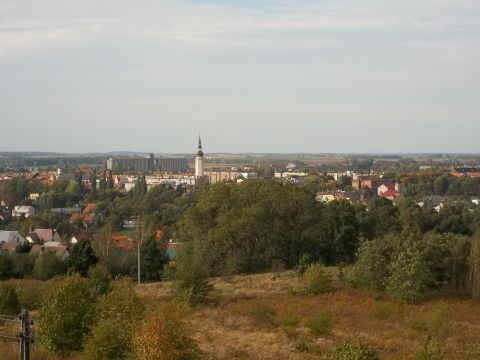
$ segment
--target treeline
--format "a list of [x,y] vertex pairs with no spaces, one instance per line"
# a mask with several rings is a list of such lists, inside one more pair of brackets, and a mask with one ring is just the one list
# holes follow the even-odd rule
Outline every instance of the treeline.
[[429,173],[424,175],[420,174],[415,174],[403,177],[402,181],[408,183],[408,195],[411,196],[417,197],[429,195],[450,196],[480,196],[480,178],[476,177],[470,177],[466,176],[462,177],[456,177],[448,173],[443,173],[431,174]]
[[315,201],[308,191],[298,186],[270,181],[254,181],[236,185],[221,183],[205,189],[198,194],[196,204],[188,209],[176,226],[175,239],[198,248],[213,274],[264,271],[279,263],[286,268],[291,268],[299,264],[300,260],[305,257],[309,258],[312,262],[319,261],[327,265],[349,264],[353,262],[361,239],[371,240],[390,234],[401,234],[405,229],[416,228],[421,233],[435,232],[441,234],[446,233],[471,235],[479,222],[480,211],[471,212],[459,205],[445,205],[440,212],[423,210],[415,204],[406,200],[398,206],[386,199],[372,197],[366,206],[362,204],[354,205],[346,201],[336,201],[324,204]]

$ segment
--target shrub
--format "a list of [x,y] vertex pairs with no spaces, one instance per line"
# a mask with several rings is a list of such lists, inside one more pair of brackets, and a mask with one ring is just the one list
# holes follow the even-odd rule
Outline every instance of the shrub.
[[308,266],[308,267],[301,279],[300,286],[300,293],[303,294],[316,295],[329,292],[332,290],[331,286],[332,280],[330,274],[327,273],[325,267],[319,263],[315,263]]
[[417,351],[415,359],[418,360],[441,360],[445,359],[445,354],[446,354],[445,350],[442,345],[438,342],[434,340],[429,337],[427,337],[421,348]]
[[20,311],[20,307],[18,298],[13,287],[1,285],[0,288],[0,314],[9,315],[18,315]]
[[294,345],[295,349],[299,352],[308,352],[312,351],[313,347],[311,342],[307,339],[303,338],[299,338],[295,343]]
[[112,290],[101,297],[96,308],[95,324],[85,347],[85,358],[90,360],[113,359],[124,359],[129,357],[133,352],[133,337],[134,328],[142,318],[145,309],[144,306],[136,294],[132,280],[127,278],[115,280],[113,283]]
[[392,262],[390,266],[391,270],[391,275],[388,279],[387,284],[387,292],[398,299],[413,303],[423,298],[429,287],[429,283],[433,282],[433,275],[426,261],[420,244],[416,243],[412,243],[406,245],[398,254]]
[[42,280],[47,280],[52,278],[65,272],[65,266],[63,262],[54,254],[49,252],[45,252],[35,257],[32,273],[35,278]]
[[10,256],[6,253],[2,251],[0,251],[0,280],[8,279],[9,278],[13,277],[14,273],[14,264]]
[[178,304],[172,303],[164,303],[153,314],[145,319],[138,328],[134,336],[135,355],[137,360],[175,360],[179,359],[186,360],[194,360],[200,358],[200,350],[198,346],[190,336],[189,327],[185,321],[186,313],[185,309]]
[[380,291],[385,289],[386,283],[389,273],[389,265],[393,250],[390,240],[385,238],[375,239],[376,240],[364,241],[360,246],[357,254],[358,259],[353,268],[351,280],[354,286],[361,288],[370,289]]
[[189,249],[186,249],[181,253],[177,257],[174,286],[174,295],[176,297],[190,306],[195,306],[205,302],[211,289],[211,286],[208,279],[208,272],[204,262],[199,254],[194,252]]
[[104,294],[109,291],[111,286],[112,280],[110,273],[107,267],[101,264],[97,264],[89,269],[88,274],[89,281],[91,290],[95,296],[99,296]]
[[327,358],[329,360],[379,360],[379,357],[375,348],[370,345],[362,343],[344,343],[336,348]]
[[38,328],[38,341],[48,350],[57,354],[65,355],[72,351],[80,350],[85,339],[93,322],[95,305],[95,298],[93,297],[89,287],[88,281],[77,274],[68,276],[64,276],[58,279],[51,287],[39,311]]
[[298,265],[296,269],[296,273],[300,276],[303,276],[308,267],[312,262],[311,256],[309,254],[305,253],[303,253],[299,261]]
[[373,309],[373,313],[374,317],[378,320],[384,320],[388,319],[395,313],[396,309],[394,305],[389,303],[380,303],[375,305]]
[[33,310],[38,309],[41,305],[45,295],[48,289],[48,283],[43,281],[33,280],[28,280],[24,279],[16,286],[16,291],[21,307],[29,310]]
[[437,304],[431,309],[427,311],[425,310],[415,313],[410,314],[407,318],[407,325],[413,330],[426,333],[430,335],[434,334],[443,328],[448,320],[447,317],[445,305],[442,303]]
[[477,343],[471,344],[466,345],[461,355],[460,359],[463,360],[476,360],[480,359],[480,344],[478,341]]
[[314,337],[327,336],[332,333],[332,319],[330,315],[324,312],[320,312],[310,319],[307,323],[307,327],[310,329],[311,333]]
[[287,313],[287,314],[283,316],[281,320],[281,324],[284,326],[295,326],[299,324],[300,318],[295,314],[291,313]]
[[258,325],[263,325],[272,326],[276,325],[275,317],[276,313],[275,309],[266,303],[257,301],[248,305],[247,311],[248,315],[252,317]]

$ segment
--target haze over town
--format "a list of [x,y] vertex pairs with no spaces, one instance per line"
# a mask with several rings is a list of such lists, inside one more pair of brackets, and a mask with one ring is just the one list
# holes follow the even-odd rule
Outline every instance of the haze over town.
[[36,7],[29,1],[0,0],[0,125],[2,136],[0,151],[19,151],[102,152],[118,150],[192,153],[195,136],[201,131],[209,152],[479,152],[478,136],[480,132],[479,27],[480,3],[471,0],[386,2],[381,0],[355,1],[180,1],[75,1],[49,0]]

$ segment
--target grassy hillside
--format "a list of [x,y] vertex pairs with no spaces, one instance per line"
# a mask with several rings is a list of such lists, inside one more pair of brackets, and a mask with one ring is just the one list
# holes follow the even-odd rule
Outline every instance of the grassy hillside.
[[[433,346],[438,342],[447,359],[462,359],[474,344],[480,344],[480,305],[470,300],[454,298],[435,299],[416,305],[406,305],[384,298],[376,298],[373,294],[351,288],[336,280],[333,293],[314,296],[298,296],[292,291],[297,285],[297,277],[291,272],[284,272],[213,279],[214,289],[209,305],[192,313],[192,325],[196,330],[196,339],[209,358],[216,359],[311,359],[320,358],[345,341],[363,341],[376,347],[382,359],[414,359],[424,346],[427,337],[431,337]],[[155,283],[138,286],[139,295],[150,305],[168,299],[168,283]],[[330,320],[330,329],[324,329],[327,334],[314,336],[309,328],[310,321],[318,314]],[[320,321],[320,330],[327,326]]]
[[[477,359],[480,348],[480,304],[470,300],[452,297],[436,298],[416,305],[404,304],[363,291],[353,289],[338,279],[338,270],[331,267],[330,272],[335,276],[334,289],[331,293],[314,296],[298,295],[295,291],[298,287],[298,277],[292,272],[285,272],[217,278],[212,279],[213,289],[207,305],[191,311],[189,320],[195,332],[195,338],[207,359],[320,359],[345,342],[363,342],[374,346],[382,359]],[[170,299],[170,283],[151,283],[137,286],[138,294],[151,310],[159,303]],[[0,340],[0,359],[18,359],[18,345],[11,343],[5,343]],[[428,336],[432,339],[429,349],[445,355],[444,357],[418,357]],[[32,348],[32,359],[56,359],[34,344]],[[69,359],[82,359],[82,354],[75,354]],[[26,281],[27,286],[38,288],[41,283],[31,284]]]

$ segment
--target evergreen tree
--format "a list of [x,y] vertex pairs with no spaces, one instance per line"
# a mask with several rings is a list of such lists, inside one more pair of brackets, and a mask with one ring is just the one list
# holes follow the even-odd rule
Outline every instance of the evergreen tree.
[[152,237],[148,237],[141,245],[140,249],[141,265],[141,273],[142,279],[149,281],[156,281],[160,280],[162,272],[163,267],[168,261],[168,257],[166,254],[165,248],[159,247],[156,240]]
[[92,198],[96,198],[97,192],[97,174],[96,169],[94,169],[91,175],[91,180],[90,178],[91,184],[91,194]]
[[112,173],[110,170],[107,175],[106,189],[109,190],[113,190],[114,188],[114,183]]
[[79,273],[83,276],[86,276],[90,267],[98,262],[98,259],[89,241],[81,238],[73,248],[69,256],[66,261],[67,268],[74,271]]
[[107,174],[103,173],[101,178],[100,181],[100,191],[101,193],[105,193],[107,189],[107,186],[106,175]]

